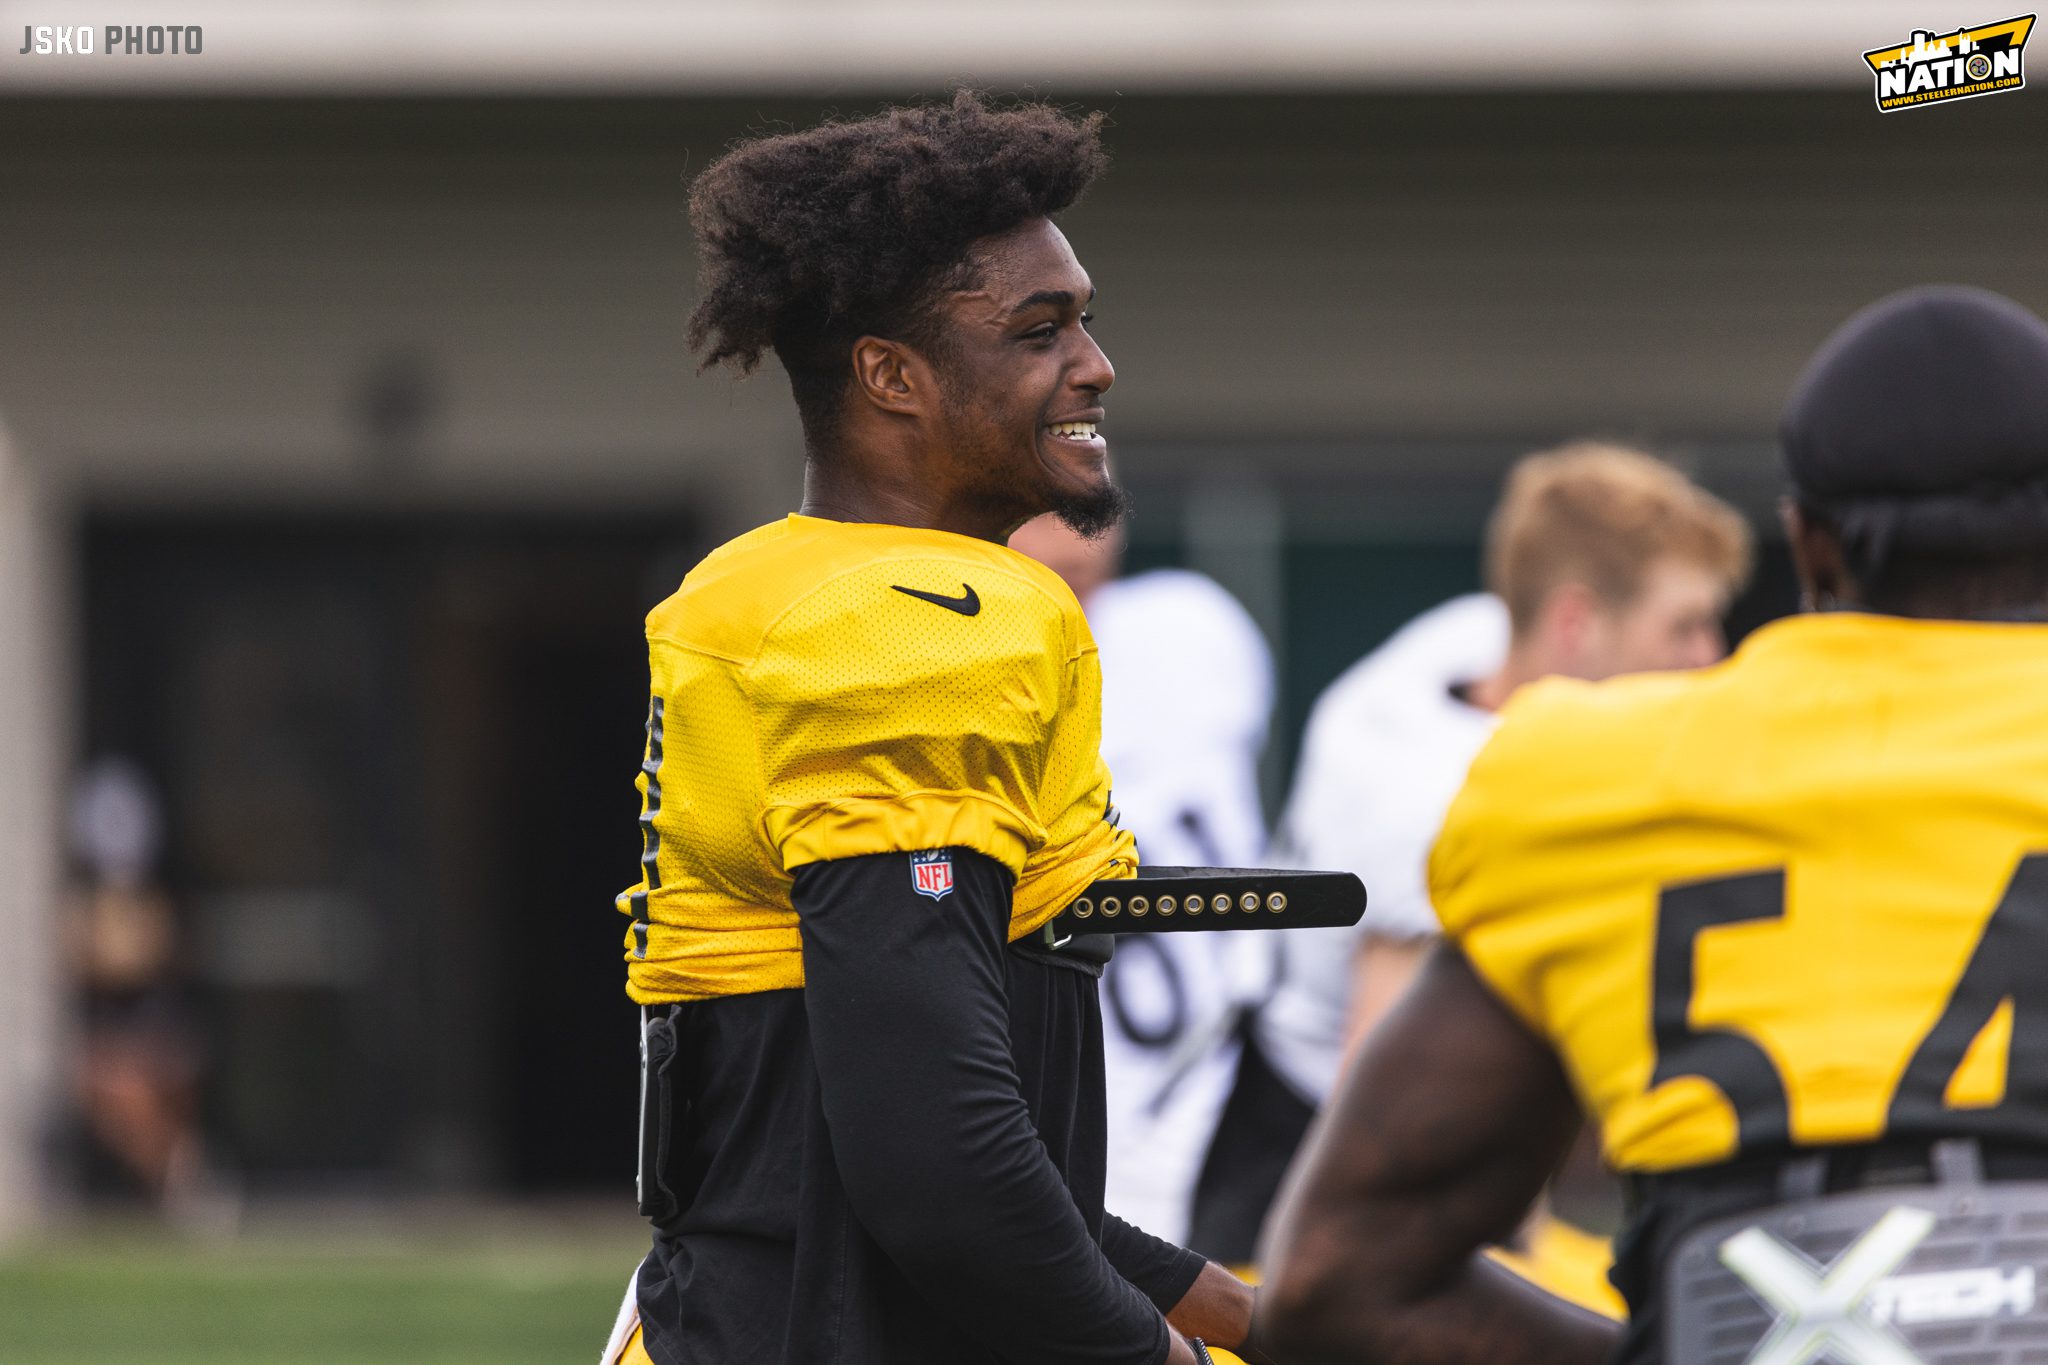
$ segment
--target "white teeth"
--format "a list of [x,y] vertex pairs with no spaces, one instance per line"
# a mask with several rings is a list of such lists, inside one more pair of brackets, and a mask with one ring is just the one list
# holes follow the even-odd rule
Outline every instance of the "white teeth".
[[1096,424],[1091,422],[1054,423],[1047,428],[1056,436],[1081,439],[1092,439],[1097,435]]

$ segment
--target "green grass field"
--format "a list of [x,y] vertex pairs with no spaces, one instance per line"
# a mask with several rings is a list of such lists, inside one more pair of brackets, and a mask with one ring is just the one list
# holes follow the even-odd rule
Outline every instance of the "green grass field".
[[419,1218],[397,1227],[299,1225],[258,1229],[230,1241],[190,1241],[150,1229],[101,1227],[54,1237],[0,1255],[0,1365],[518,1365],[594,1365],[631,1269],[645,1250],[645,1233],[627,1208],[619,1218],[520,1216]]

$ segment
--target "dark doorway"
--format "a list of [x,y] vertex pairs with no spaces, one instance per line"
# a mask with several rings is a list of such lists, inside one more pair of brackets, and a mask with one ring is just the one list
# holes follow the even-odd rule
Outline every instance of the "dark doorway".
[[134,757],[162,789],[168,830],[163,878],[175,901],[204,1027],[208,1138],[252,1185],[543,1191],[630,1185],[634,1015],[622,993],[621,923],[610,902],[638,868],[635,792],[646,688],[642,618],[702,550],[689,517],[628,521],[102,514],[84,526],[87,753]]

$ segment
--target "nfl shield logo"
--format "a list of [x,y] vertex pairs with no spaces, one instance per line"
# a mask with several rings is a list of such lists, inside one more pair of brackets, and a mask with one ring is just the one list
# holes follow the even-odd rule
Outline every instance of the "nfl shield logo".
[[950,853],[945,851],[930,851],[910,854],[914,891],[938,901],[954,890],[953,866]]

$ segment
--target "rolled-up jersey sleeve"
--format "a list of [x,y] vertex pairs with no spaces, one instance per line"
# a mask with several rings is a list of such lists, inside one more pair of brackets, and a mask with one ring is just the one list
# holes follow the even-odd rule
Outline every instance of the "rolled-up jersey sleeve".
[[[1446,817],[1429,862],[1430,895],[1444,930],[1495,994],[1540,1035],[1555,1040],[1590,1023],[1600,995],[1589,991],[1574,968],[1615,945],[1617,929],[1651,908],[1652,881],[1618,832],[1640,828],[1641,810],[1635,794],[1652,788],[1662,761],[1657,738],[1618,734],[1614,725],[1632,697],[1684,685],[1684,674],[1647,674],[1599,684],[1553,676],[1518,689],[1504,709],[1500,726],[1475,759]],[[1620,974],[1636,984],[1648,979],[1646,961]],[[1602,991],[1613,989],[1614,978],[1603,978]]]

